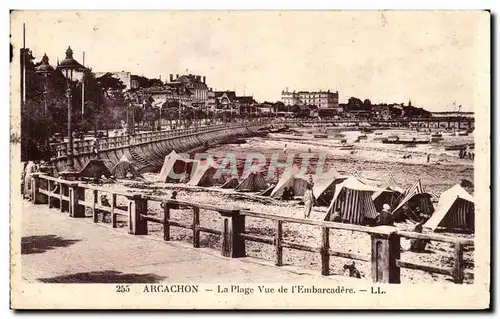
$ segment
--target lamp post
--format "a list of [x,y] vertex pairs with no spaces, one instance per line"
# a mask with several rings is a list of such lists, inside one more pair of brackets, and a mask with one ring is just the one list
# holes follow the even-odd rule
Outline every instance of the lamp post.
[[73,143],[72,120],[72,93],[73,71],[84,71],[85,67],[76,61],[73,57],[73,51],[69,46],[66,51],[66,55],[65,59],[60,62],[57,67],[57,70],[60,70],[66,78],[67,87],[66,94],[68,106],[68,121],[67,125],[68,133],[68,143],[66,152],[67,160],[66,170],[60,173],[65,178],[70,180],[76,178],[76,171],[74,167],[73,156]]
[[48,111],[47,104],[47,99],[48,89],[47,80],[48,76],[54,72],[54,68],[49,64],[49,59],[45,53],[42,59],[41,63],[37,68],[36,66],[35,72],[44,76],[44,89],[43,93],[44,99],[44,116],[46,119]]

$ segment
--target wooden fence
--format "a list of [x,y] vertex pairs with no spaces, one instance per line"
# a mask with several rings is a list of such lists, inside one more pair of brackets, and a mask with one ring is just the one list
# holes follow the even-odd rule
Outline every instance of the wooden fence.
[[[474,240],[433,234],[424,234],[398,230],[394,227],[388,226],[371,227],[297,218],[254,212],[249,210],[225,208],[210,205],[167,199],[163,197],[116,191],[110,189],[48,176],[43,173],[33,173],[31,188],[31,198],[34,204],[47,204],[52,208],[54,199],[60,202],[59,209],[74,218],[85,217],[85,208],[91,208],[94,223],[99,222],[99,216],[104,222],[106,214],[110,216],[112,228],[117,227],[117,215],[126,216],[129,233],[135,235],[148,235],[148,222],[157,223],[163,225],[163,237],[165,241],[171,240],[170,231],[173,226],[192,230],[193,247],[200,248],[200,232],[221,236],[221,255],[230,258],[246,257],[245,245],[247,241],[262,243],[274,246],[274,259],[276,266],[283,266],[283,248],[288,248],[321,254],[321,275],[330,276],[330,256],[359,260],[371,263],[371,277],[373,282],[388,283],[400,283],[401,278],[400,273],[401,268],[413,269],[450,276],[456,284],[463,283],[465,277],[463,252],[465,246],[474,246]],[[446,268],[400,260],[400,238],[421,239],[449,243],[454,245],[453,267]],[[371,236],[371,253],[367,255],[335,250],[330,247],[330,233],[336,230],[344,230],[365,233]],[[283,227],[284,223],[291,223],[315,226],[321,229],[322,239],[319,246],[310,246],[283,240]],[[259,218],[273,221],[275,229],[274,236],[265,236],[246,232],[245,225],[245,217]],[[200,224],[200,209],[217,212],[221,218],[220,229],[209,228]],[[192,210],[192,220],[179,222],[171,218],[172,207],[183,206]],[[148,202],[160,202],[163,209],[163,219],[148,214]],[[110,207],[99,204],[99,196],[102,192],[111,195]],[[126,210],[117,206],[117,196],[124,196],[127,200]],[[91,191],[91,198],[86,198],[85,190]],[[471,272],[466,275],[472,276]]]

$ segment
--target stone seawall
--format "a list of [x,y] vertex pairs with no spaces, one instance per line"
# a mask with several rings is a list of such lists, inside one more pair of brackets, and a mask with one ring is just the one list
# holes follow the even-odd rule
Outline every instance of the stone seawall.
[[[145,141],[135,142],[133,137],[130,137],[130,143],[127,145],[114,146],[104,150],[100,150],[97,158],[105,161],[106,166],[110,169],[125,155],[127,158],[139,172],[152,172],[158,170],[163,164],[165,156],[174,150],[178,153],[195,152],[205,150],[223,142],[229,142],[244,137],[255,136],[259,134],[259,129],[265,127],[265,125],[258,126],[247,126],[220,128],[215,129],[211,131],[193,132],[182,135],[163,138],[159,140]],[[79,171],[92,159],[96,159],[96,155],[90,151],[74,154],[74,161],[75,169]],[[63,171],[66,166],[66,157],[60,157],[52,161],[58,172]]]

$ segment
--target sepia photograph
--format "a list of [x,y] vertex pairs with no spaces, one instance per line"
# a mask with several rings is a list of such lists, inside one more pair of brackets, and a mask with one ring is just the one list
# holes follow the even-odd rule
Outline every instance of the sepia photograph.
[[11,170],[11,309],[405,309],[488,309],[490,298],[490,11],[44,11],[14,10],[10,12]]

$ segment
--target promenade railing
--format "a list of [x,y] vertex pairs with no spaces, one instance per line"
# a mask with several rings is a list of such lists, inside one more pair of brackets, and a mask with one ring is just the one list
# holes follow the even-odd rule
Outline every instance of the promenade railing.
[[[33,173],[31,183],[31,198],[34,204],[46,204],[50,207],[58,206],[61,212],[68,212],[70,217],[77,218],[86,217],[86,209],[90,211],[94,223],[106,222],[113,228],[117,228],[117,216],[124,217],[128,226],[128,233],[135,235],[148,235],[148,223],[159,224],[163,229],[163,240],[171,241],[171,227],[178,227],[192,231],[192,247],[200,247],[200,232],[221,236],[221,255],[230,258],[246,257],[246,242],[256,242],[274,246],[274,262],[276,266],[283,266],[283,248],[316,253],[321,256],[321,275],[330,276],[330,256],[362,261],[371,263],[371,278],[373,282],[388,283],[401,283],[401,268],[418,270],[448,276],[457,284],[463,283],[466,277],[473,278],[473,272],[465,272],[464,248],[475,245],[471,239],[432,234],[425,234],[399,230],[395,227],[387,226],[372,227],[298,218],[256,212],[244,209],[223,207],[169,199],[161,196],[154,196],[117,190],[48,176],[43,173]],[[453,245],[452,267],[444,267],[401,260],[401,238],[418,239],[448,243]],[[367,255],[333,249],[330,245],[331,234],[343,230],[368,234],[371,239],[371,251]],[[283,227],[285,223],[308,225],[321,229],[321,242],[317,245],[306,245],[284,240]],[[257,234],[246,228],[245,218],[255,218],[272,221],[274,225],[274,232],[273,236]],[[212,228],[199,222],[202,209],[215,212],[220,216],[219,228]],[[181,220],[173,218],[179,207],[192,211],[190,220]],[[151,214],[148,208],[153,202],[160,203],[163,211],[160,216]],[[102,195],[111,196],[111,202],[103,203],[100,199]],[[117,203],[118,196],[124,199],[126,205],[120,207]]]

